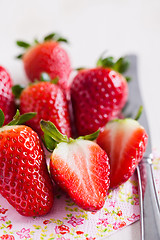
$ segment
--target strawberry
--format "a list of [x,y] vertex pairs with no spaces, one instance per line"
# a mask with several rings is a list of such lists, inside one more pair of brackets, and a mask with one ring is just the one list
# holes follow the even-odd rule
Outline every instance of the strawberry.
[[[37,113],[36,117],[27,122],[28,127],[29,126],[39,134],[39,136],[42,136],[43,134],[39,123],[41,119],[48,120],[49,120],[54,123],[60,132],[67,135],[69,138],[71,134],[70,122],[68,110],[67,101],[63,91],[62,90],[58,85],[53,83],[54,82],[47,82],[41,81],[43,82],[34,82],[36,83],[30,85],[26,88],[24,90],[20,89],[21,92],[18,92],[18,95],[20,95],[20,112],[24,114],[24,113],[31,112],[37,112]],[[17,88],[19,91],[19,86],[15,85],[13,88],[14,93],[17,97]],[[42,81],[47,76],[44,72],[41,76]]]
[[50,169],[51,175],[54,181],[65,191],[66,191],[73,201],[79,206],[85,210],[94,211],[98,210],[103,207],[109,185],[109,172],[110,172],[107,154],[96,143],[91,141],[97,137],[98,131],[90,135],[89,135],[75,139],[67,138],[67,136],[61,134],[55,127],[53,123],[42,120],[41,123],[41,127],[45,134],[45,139],[46,147],[51,150],[55,149],[51,155],[50,164]]
[[0,178],[0,192],[3,197],[7,199],[10,204],[22,215],[27,216],[40,216],[45,214],[49,212],[53,204],[53,192],[52,183],[47,169],[44,152],[42,148],[38,135],[30,128],[26,126],[22,125],[15,125],[17,124],[21,124],[35,115],[33,113],[22,115],[20,117],[18,109],[13,120],[7,125],[2,127],[4,119],[3,113],[0,109]]
[[13,97],[11,86],[12,88],[12,81],[8,72],[1,66],[0,67],[0,108],[4,113],[5,117],[5,121],[4,124],[6,124],[10,122],[15,114],[16,110],[16,108],[14,100],[14,95]]
[[68,86],[68,80],[71,70],[71,66],[69,57],[66,51],[61,47],[59,43],[62,42],[67,42],[67,40],[61,37],[54,33],[45,37],[43,42],[41,42],[41,43],[36,40],[34,45],[32,46],[28,43],[21,41],[17,41],[17,45],[26,49],[25,53],[18,56],[18,58],[22,58],[24,66],[25,71],[28,77],[31,82],[35,81],[35,79],[40,79],[40,74],[43,72],[47,72],[50,76],[53,79],[57,77],[59,78],[59,82],[58,84],[65,90]]
[[110,178],[110,188],[114,188],[127,181],[131,176],[135,170],[138,164],[142,158],[146,148],[148,136],[144,128],[134,119],[127,118],[125,119],[117,119],[113,120],[106,124],[104,131],[100,133],[97,139],[97,143],[105,150],[109,158],[110,165],[111,169]]
[[[118,115],[125,104],[127,99],[128,93],[128,87],[126,79],[120,74],[125,71],[128,66],[128,62],[124,58],[120,58],[118,61],[114,62],[113,58],[109,57],[110,58],[100,59],[97,64],[97,67],[92,69],[84,69],[80,70],[73,80],[71,87],[71,98],[75,120],[75,124],[77,129],[78,135],[84,135],[89,134],[99,129],[99,128],[103,128],[108,121],[114,118]],[[112,59],[112,64],[110,63]]]

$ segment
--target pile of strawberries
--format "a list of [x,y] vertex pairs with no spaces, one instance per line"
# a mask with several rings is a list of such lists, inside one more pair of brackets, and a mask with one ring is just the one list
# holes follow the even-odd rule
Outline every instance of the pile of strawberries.
[[[128,86],[126,78],[122,75],[127,69],[129,64],[125,58],[120,58],[116,61],[113,57],[100,57],[95,68],[89,69],[79,69],[74,79],[68,80],[72,70],[69,56],[65,50],[61,47],[60,42],[67,42],[67,40],[54,33],[45,37],[43,42],[35,41],[33,45],[18,40],[17,44],[25,51],[17,57],[22,58],[25,71],[31,83],[25,88],[18,85],[13,86],[10,76],[4,68],[0,66],[0,192],[19,213],[26,216],[40,216],[49,212],[53,206],[54,198],[53,182],[59,185],[81,208],[91,211],[96,211],[103,207],[109,188],[115,188],[129,179],[144,154],[148,138],[145,129],[135,120],[128,118],[123,120],[121,112],[127,101],[128,93]],[[43,144],[51,153],[49,170],[47,167]],[[15,98],[19,98],[19,107],[15,103]]]

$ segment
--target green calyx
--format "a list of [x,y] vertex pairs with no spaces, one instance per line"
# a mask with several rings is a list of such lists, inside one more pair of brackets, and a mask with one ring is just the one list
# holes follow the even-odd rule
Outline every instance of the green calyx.
[[[126,72],[128,70],[129,66],[130,65],[128,60],[124,57],[122,57],[117,60],[113,59],[115,58],[111,56],[104,58],[103,53],[98,60],[97,63],[97,67],[111,68],[112,69],[122,74]],[[126,77],[127,82],[130,81],[130,77]]]
[[[20,114],[19,110],[17,108],[17,111],[14,117],[12,118],[14,119],[5,126],[17,125],[21,125],[26,122],[33,118],[37,113],[33,112],[26,113],[21,115]],[[0,127],[2,127],[4,123],[5,118],[4,115],[3,111],[0,108]]]
[[143,106],[141,105],[139,108],[137,113],[134,119],[134,120],[138,121],[141,115],[143,110]]
[[[69,138],[61,133],[59,131],[53,123],[49,121],[41,120],[40,123],[41,128],[44,133],[44,137],[43,141],[46,148],[50,151],[54,150],[58,143],[63,142],[70,143],[76,140],[77,139]],[[91,141],[96,139],[97,138],[99,134],[99,130],[95,132],[95,133],[77,138],[78,139],[91,140]]]
[[50,82],[54,84],[57,84],[59,80],[59,77],[57,77],[53,79],[51,79],[48,73],[44,72],[42,72],[40,76],[40,81],[45,82]]
[[14,85],[12,88],[12,92],[16,99],[19,99],[20,96],[22,91],[24,90],[24,87],[20,85],[16,84],[18,85]]
[[[53,33],[49,34],[43,38],[43,41],[41,42],[36,39],[35,38],[33,44],[27,43],[29,42],[21,41],[16,41],[16,45],[22,48],[24,49],[22,50],[26,50],[31,47],[41,43],[43,42],[50,41],[63,42],[68,43],[68,40],[65,38],[64,38],[57,33]],[[20,59],[23,57],[24,53],[23,53],[21,54],[20,54],[15,58]]]

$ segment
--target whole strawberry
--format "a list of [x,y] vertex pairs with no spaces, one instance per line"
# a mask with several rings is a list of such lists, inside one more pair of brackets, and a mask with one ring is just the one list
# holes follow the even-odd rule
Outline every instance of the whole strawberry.
[[100,210],[98,209],[102,208],[105,202],[106,196],[109,186],[109,175],[110,169],[108,161],[108,157],[106,153],[96,143],[91,141],[95,139],[99,133],[98,131],[90,135],[89,135],[75,139],[68,138],[60,133],[51,122],[47,122],[43,120],[41,122],[41,126],[46,136],[46,147],[51,150],[55,149],[51,155],[50,166],[51,175],[53,179],[63,190],[67,192],[72,199],[77,205],[86,210],[93,211]]
[[0,67],[0,108],[4,113],[5,116],[5,120],[4,124],[10,123],[8,122],[12,120],[12,119],[15,114],[16,110],[16,108],[14,100],[14,95],[13,97],[11,86],[12,88],[12,81],[9,74],[8,73],[1,65]]
[[71,70],[71,66],[69,57],[66,51],[61,47],[59,43],[62,42],[67,42],[67,40],[61,37],[58,34],[54,33],[45,37],[43,42],[41,42],[41,43],[36,40],[34,45],[32,46],[29,44],[25,42],[19,41],[17,41],[17,45],[24,48],[27,51],[23,54],[17,57],[22,58],[24,64],[24,68],[26,73],[28,77],[32,83],[36,79],[40,80],[40,76],[42,72],[46,72],[50,75],[51,79],[53,79],[57,77],[59,78],[59,82],[58,83],[63,89],[67,89],[68,87],[68,80]]
[[[67,101],[63,91],[62,90],[57,84],[52,82],[48,78],[49,82],[43,81],[36,82],[32,84],[31,84],[26,88],[24,90],[20,89],[23,92],[17,94],[19,95],[20,95],[20,112],[23,114],[29,112],[36,112],[37,114],[34,118],[27,122],[28,127],[29,126],[39,134],[39,136],[43,136],[43,133],[41,129],[39,124],[41,119],[48,120],[54,123],[60,132],[67,135],[69,137],[71,136],[71,132],[69,116],[68,109]],[[18,88],[20,87],[16,85],[13,87],[13,91],[16,96]],[[45,80],[47,76],[44,72],[41,76],[41,80]]]
[[80,70],[73,80],[71,87],[71,99],[73,107],[74,117],[78,135],[84,135],[89,134],[99,129],[99,128],[103,128],[106,123],[110,120],[114,118],[118,115],[125,104],[127,100],[128,92],[128,87],[126,79],[120,74],[125,71],[128,66],[128,62],[124,58],[120,58],[118,61],[114,62],[113,58],[109,57],[110,58],[100,59],[97,64],[97,68]]
[[22,125],[15,125],[17,124],[21,124],[35,115],[31,113],[20,116],[18,111],[13,121],[6,126],[2,127],[4,119],[3,113],[0,109],[0,178],[0,193],[3,197],[7,199],[10,204],[22,215],[27,216],[39,216],[43,215],[47,213],[51,210],[53,203],[53,192],[52,183],[47,169],[46,162],[44,154],[38,135],[30,128],[26,126]]
[[127,118],[125,119],[117,119],[113,120],[106,124],[104,131],[100,133],[97,139],[97,143],[105,150],[108,155],[111,169],[110,180],[110,188],[114,188],[127,181],[131,176],[134,172],[138,164],[142,158],[146,148],[148,137],[146,132],[144,128],[134,119]]

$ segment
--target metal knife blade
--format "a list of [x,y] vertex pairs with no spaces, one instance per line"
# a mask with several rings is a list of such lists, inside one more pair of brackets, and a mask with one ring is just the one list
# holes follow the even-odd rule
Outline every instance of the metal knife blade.
[[134,118],[140,106],[143,105],[143,111],[141,116],[139,120],[140,124],[145,128],[148,135],[148,143],[146,151],[142,160],[137,168],[138,177],[139,185],[140,209],[141,221],[141,240],[160,240],[160,207],[158,197],[154,180],[152,164],[151,153],[152,152],[151,141],[148,123],[146,114],[140,91],[138,80],[137,61],[137,57],[134,55],[128,55],[127,58],[131,64],[129,69],[127,75],[131,77],[132,80],[129,84],[129,97],[128,102],[124,110],[124,114],[126,117],[130,117]]
[[127,58],[130,63],[130,65],[129,69],[125,75],[131,77],[131,80],[128,85],[129,85],[129,94],[128,101],[124,110],[124,114],[126,117],[130,116],[128,117],[134,118],[136,115],[141,104],[143,106],[143,110],[140,119],[138,120],[140,124],[144,127],[149,137],[148,136],[148,141],[147,148],[145,153],[145,157],[149,157],[149,156],[152,152],[151,140],[150,135],[148,123],[145,108],[140,91],[140,89],[138,79],[137,59],[137,56],[135,55],[128,55]]

